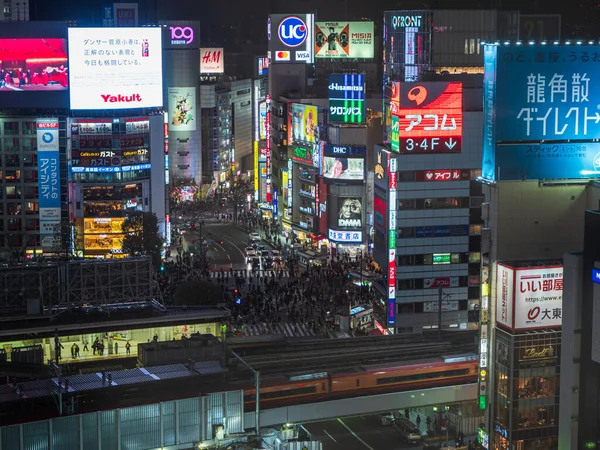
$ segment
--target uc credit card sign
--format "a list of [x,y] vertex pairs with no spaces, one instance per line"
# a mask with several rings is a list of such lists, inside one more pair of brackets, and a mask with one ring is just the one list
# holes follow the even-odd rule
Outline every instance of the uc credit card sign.
[[296,62],[309,64],[314,62],[314,14],[273,14],[268,18],[269,51],[272,56],[271,63],[294,63]]
[[[487,83],[484,108],[484,115],[492,120],[486,122],[483,141],[494,140],[494,152],[484,147],[483,172],[485,177],[494,180],[552,179],[595,178],[600,176],[600,143],[596,142],[600,132],[600,46],[495,46],[494,54],[486,48],[486,59],[484,79],[494,80]],[[494,105],[486,104],[488,97]],[[494,76],[488,76],[489,71],[494,71]]]

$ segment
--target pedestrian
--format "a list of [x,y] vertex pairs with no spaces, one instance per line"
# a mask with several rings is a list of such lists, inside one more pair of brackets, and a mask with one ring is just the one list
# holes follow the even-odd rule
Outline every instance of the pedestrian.
[[418,428],[420,429],[421,420],[420,415],[417,415],[416,422]]
[[83,351],[87,352],[89,351],[88,347],[88,343],[87,340],[84,340],[84,346]]
[[114,352],[116,356],[118,353],[118,344],[116,341],[114,344]]
[[130,351],[131,345],[129,341],[128,340],[125,346],[126,350],[126,354],[129,355],[130,353]]
[[426,421],[427,431],[429,431],[431,426],[431,418],[428,416],[427,415]]

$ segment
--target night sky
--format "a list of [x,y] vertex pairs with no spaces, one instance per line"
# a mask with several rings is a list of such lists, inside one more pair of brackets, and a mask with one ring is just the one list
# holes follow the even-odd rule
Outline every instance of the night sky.
[[[506,10],[520,10],[524,13],[561,13],[563,38],[600,38],[596,25],[600,20],[600,0],[576,0],[572,2],[551,2],[540,0],[395,0],[298,0],[292,2],[286,0],[139,0],[140,18],[145,19],[144,11],[148,12],[148,20],[166,20],[191,19],[200,20],[203,44],[209,43],[240,46],[251,42],[260,45],[263,40],[266,47],[266,18],[269,13],[315,12],[319,20],[349,20],[368,19],[380,21],[384,10],[401,9],[483,9],[498,8]],[[99,0],[62,0],[57,3],[39,0],[30,0],[32,7],[32,20],[75,20],[84,25],[100,25],[104,6],[112,3]]]

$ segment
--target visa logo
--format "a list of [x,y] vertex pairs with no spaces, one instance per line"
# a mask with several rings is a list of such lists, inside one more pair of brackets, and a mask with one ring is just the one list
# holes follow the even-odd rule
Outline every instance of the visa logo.
[[297,61],[301,61],[310,62],[311,60],[311,53],[306,51],[298,51],[295,53],[296,59]]

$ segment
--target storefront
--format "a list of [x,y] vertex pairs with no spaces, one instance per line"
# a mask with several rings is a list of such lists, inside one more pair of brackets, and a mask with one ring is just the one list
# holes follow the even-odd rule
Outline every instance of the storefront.
[[493,421],[492,438],[492,449],[537,450],[558,448],[558,414],[560,375],[560,351],[561,331],[536,331],[525,334],[511,334],[499,328],[496,330],[495,349],[495,383]]
[[300,267],[306,269],[310,267],[323,267],[327,265],[328,261],[328,255],[320,253],[310,250],[302,250],[296,252],[296,256],[297,256]]

